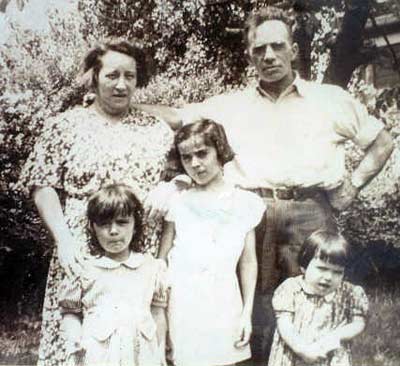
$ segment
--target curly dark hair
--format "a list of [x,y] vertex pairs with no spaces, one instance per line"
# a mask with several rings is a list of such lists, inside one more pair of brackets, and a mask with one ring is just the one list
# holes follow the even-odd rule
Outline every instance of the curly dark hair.
[[244,31],[243,35],[245,44],[247,50],[250,45],[250,37],[253,37],[254,32],[257,27],[266,21],[275,20],[281,21],[286,25],[291,42],[293,39],[293,33],[292,28],[294,24],[293,18],[285,11],[279,8],[272,6],[267,6],[256,11],[250,14],[245,23]]
[[175,154],[178,159],[178,170],[182,173],[186,173],[181,162],[181,158],[178,146],[181,142],[188,140],[191,136],[198,135],[203,136],[205,144],[216,148],[218,161],[223,165],[230,161],[234,158],[234,153],[229,143],[223,126],[210,119],[201,119],[199,120],[184,126],[177,131],[174,142],[175,148]]
[[319,230],[312,233],[304,242],[298,254],[298,263],[302,268],[306,269],[313,258],[318,258],[329,263],[345,267],[348,263],[350,252],[350,246],[346,239],[339,233],[335,231]]
[[91,80],[87,80],[88,87],[96,88],[98,84],[98,76],[102,66],[101,58],[109,51],[115,51],[127,55],[135,60],[137,69],[137,86],[140,87],[146,86],[149,80],[150,76],[147,54],[145,52],[141,47],[126,40],[114,39],[116,40],[111,40],[100,43],[90,50],[88,51],[83,60],[81,73],[85,75],[88,71],[92,70]]
[[143,207],[133,191],[129,186],[122,184],[114,184],[103,187],[89,198],[87,208],[87,212],[88,224],[87,229],[89,240],[89,250],[92,255],[101,256],[105,254],[104,250],[100,245],[93,231],[93,223],[100,225],[111,221],[120,216],[125,217],[130,216],[134,216],[134,233],[130,247],[131,250],[137,251],[138,247],[138,242],[142,236],[143,228]]

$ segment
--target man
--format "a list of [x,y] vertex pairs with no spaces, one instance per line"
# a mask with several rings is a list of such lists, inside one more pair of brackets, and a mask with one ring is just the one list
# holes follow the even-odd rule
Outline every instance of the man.
[[[231,145],[236,154],[235,161],[224,169],[226,177],[246,188],[258,192],[264,199],[267,205],[266,219],[260,224],[257,233],[257,252],[259,267],[259,277],[254,309],[252,350],[255,359],[266,360],[272,338],[273,326],[270,300],[273,291],[281,279],[301,273],[296,258],[299,247],[307,236],[317,229],[336,227],[334,214],[347,208],[365,185],[381,170],[393,149],[392,139],[381,123],[367,113],[367,109],[341,88],[330,85],[322,85],[303,80],[291,69],[298,52],[298,45],[292,40],[291,21],[282,10],[272,7],[268,7],[250,16],[246,24],[245,34],[248,56],[258,74],[258,85],[228,94],[217,96],[198,104],[190,104],[179,110],[160,108],[157,112],[176,124],[181,120],[186,123],[200,117],[213,119],[224,126]],[[361,162],[351,175],[346,171],[344,161],[344,143],[350,139],[366,152]]]

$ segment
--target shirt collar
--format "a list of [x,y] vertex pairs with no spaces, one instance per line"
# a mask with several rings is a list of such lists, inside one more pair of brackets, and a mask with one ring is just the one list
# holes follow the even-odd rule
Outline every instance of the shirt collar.
[[319,295],[312,292],[307,284],[304,279],[304,276],[301,276],[300,283],[301,288],[304,293],[310,296],[315,297],[323,298],[326,303],[331,303],[334,299],[336,295],[336,291],[334,291],[324,296]]
[[129,257],[124,261],[120,262],[114,260],[108,257],[104,256],[97,258],[93,259],[93,264],[98,267],[106,269],[115,269],[120,267],[125,266],[131,269],[135,269],[139,267],[144,261],[144,255],[140,253],[137,253],[131,252]]
[[[298,73],[299,72],[295,72],[295,77],[293,81],[280,96],[279,98],[283,97],[292,93],[293,92],[297,92],[298,94],[299,95],[303,97],[307,94],[308,90],[308,86],[307,81],[303,80]],[[270,99],[274,99],[269,94],[269,93],[264,90],[260,87],[260,84],[257,85],[257,90],[259,94],[263,97],[266,97]]]

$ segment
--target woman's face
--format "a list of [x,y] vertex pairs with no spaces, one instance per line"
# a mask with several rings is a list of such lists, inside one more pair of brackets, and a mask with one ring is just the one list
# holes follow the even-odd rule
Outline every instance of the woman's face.
[[131,57],[125,54],[113,51],[109,51],[101,57],[102,67],[99,72],[97,88],[96,92],[97,96],[96,100],[100,107],[104,112],[113,116],[123,115],[128,111],[132,95],[137,83],[137,72],[136,61]]

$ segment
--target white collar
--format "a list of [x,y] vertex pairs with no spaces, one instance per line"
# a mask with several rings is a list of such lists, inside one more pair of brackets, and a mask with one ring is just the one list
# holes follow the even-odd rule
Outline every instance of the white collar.
[[113,269],[118,268],[122,266],[125,266],[131,269],[135,269],[142,265],[145,259],[144,254],[140,253],[131,252],[128,258],[122,262],[116,261],[108,257],[104,256],[98,258],[94,258],[92,263],[94,264],[92,265],[102,268],[109,269]]
[[324,295],[324,296],[313,293],[310,288],[307,284],[304,279],[304,276],[300,276],[300,281],[299,281],[301,289],[303,290],[303,292],[310,296],[316,297],[323,298],[326,303],[332,303],[336,295],[336,291],[338,290],[333,291],[326,295]]

